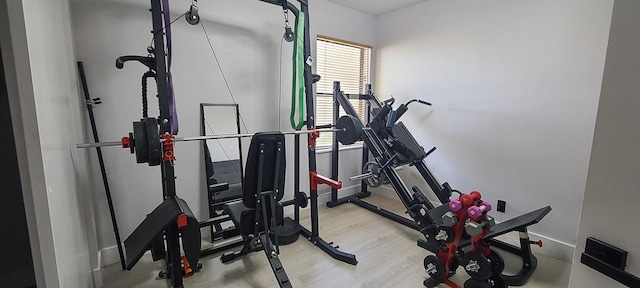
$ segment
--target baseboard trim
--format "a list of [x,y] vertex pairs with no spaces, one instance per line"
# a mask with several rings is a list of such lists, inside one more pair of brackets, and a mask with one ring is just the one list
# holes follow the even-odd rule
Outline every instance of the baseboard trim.
[[[358,184],[359,185],[354,185],[346,187],[340,189],[338,193],[340,198],[348,197],[349,196],[354,195],[360,192],[360,185]],[[319,206],[320,205],[324,205],[331,200],[331,191],[329,190],[330,191],[325,191],[319,192],[318,199]]]
[[103,267],[118,263],[120,262],[119,254],[117,246],[113,246],[109,247],[106,247],[100,250],[99,253],[100,257],[99,262],[102,268]]
[[92,278],[94,286],[95,287],[102,287],[103,285],[103,278],[101,260],[102,262],[102,250],[99,250],[97,254],[98,263],[98,267],[93,269],[92,274]]

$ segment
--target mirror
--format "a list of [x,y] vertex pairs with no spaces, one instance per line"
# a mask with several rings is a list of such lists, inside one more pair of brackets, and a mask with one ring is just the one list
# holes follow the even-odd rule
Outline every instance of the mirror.
[[[240,138],[232,138],[230,139],[214,139],[203,141],[206,186],[208,191],[209,213],[210,218],[214,218],[221,215],[225,203],[242,198],[243,165],[242,152],[242,142]],[[203,103],[200,105],[201,111],[201,135],[205,136],[225,134],[240,134],[239,109],[238,104],[209,104]]]

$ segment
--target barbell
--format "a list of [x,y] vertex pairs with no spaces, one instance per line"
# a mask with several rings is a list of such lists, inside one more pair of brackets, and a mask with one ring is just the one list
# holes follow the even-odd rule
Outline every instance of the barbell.
[[[252,134],[224,134],[190,137],[176,137],[170,134],[160,135],[156,118],[145,118],[133,123],[133,132],[129,133],[129,137],[124,137],[119,141],[113,141],[77,144],[76,148],[91,148],[117,146],[124,148],[129,148],[131,153],[136,155],[136,159],[137,163],[147,163],[151,166],[160,165],[163,160],[167,161],[175,159],[173,153],[173,143],[179,142],[199,141],[221,139],[246,138],[255,136]],[[314,140],[318,137],[321,132],[336,133],[336,139],[344,145],[350,145],[360,140],[364,129],[365,129],[359,119],[349,115],[343,115],[336,123],[335,128],[318,129],[301,131],[280,132],[285,135],[302,135],[311,134]]]

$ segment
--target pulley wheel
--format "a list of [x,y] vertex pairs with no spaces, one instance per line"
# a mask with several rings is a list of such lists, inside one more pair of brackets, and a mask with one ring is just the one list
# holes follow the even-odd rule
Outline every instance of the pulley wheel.
[[149,153],[147,144],[147,135],[145,125],[142,121],[137,122],[133,122],[133,141],[134,141],[136,162],[139,163],[147,163],[149,160]]
[[350,115],[342,115],[335,124],[335,128],[342,131],[336,132],[336,138],[341,144],[345,145],[349,145],[353,144],[361,139],[363,126],[359,119]]
[[491,275],[492,270],[492,266],[488,259],[483,255],[477,252],[467,252],[462,258],[462,265],[466,272],[472,279],[480,281],[484,281],[488,279]]
[[162,148],[159,135],[158,125],[156,119],[152,118],[144,118],[144,123],[146,130],[147,141],[148,149],[148,166],[156,166],[161,164],[163,159],[162,152]]

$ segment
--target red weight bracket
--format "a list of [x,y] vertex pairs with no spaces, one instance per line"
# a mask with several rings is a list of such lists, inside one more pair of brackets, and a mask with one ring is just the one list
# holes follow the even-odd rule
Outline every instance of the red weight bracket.
[[310,173],[311,183],[311,189],[313,190],[317,190],[319,184],[325,184],[333,188],[337,189],[341,189],[342,187],[342,183],[341,181],[337,181],[324,176],[318,175],[317,171],[314,171]]
[[[319,131],[315,131],[310,133],[309,134],[308,143],[309,147],[313,147],[314,149],[316,146],[316,139],[320,137],[320,133]],[[311,131],[315,130],[315,128],[310,128],[307,130]]]
[[187,256],[183,256],[181,260],[181,262],[183,269],[184,275],[185,277],[189,277],[194,275],[194,272],[191,266],[186,257]]
[[122,148],[130,148],[131,146],[131,139],[128,137],[122,137],[121,142]]
[[183,213],[183,214],[178,215],[177,219],[176,221],[179,228],[186,227],[188,224],[188,220],[187,215]]
[[160,137],[164,139],[163,148],[163,161],[173,161],[175,160],[174,147],[174,135],[169,134],[165,134]]

